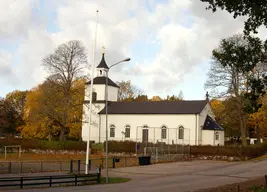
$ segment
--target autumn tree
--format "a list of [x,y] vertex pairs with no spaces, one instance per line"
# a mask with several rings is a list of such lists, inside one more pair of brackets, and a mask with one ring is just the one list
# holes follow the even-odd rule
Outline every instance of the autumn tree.
[[137,95],[133,100],[133,101],[144,102],[149,101],[148,96],[146,95]]
[[244,33],[247,35],[251,32],[257,33],[257,29],[263,24],[266,28],[267,26],[267,19],[266,12],[267,4],[267,0],[200,0],[200,1],[209,3],[207,9],[211,10],[214,12],[216,12],[218,8],[224,10],[225,10],[232,14],[234,18],[240,17],[247,16],[247,20],[245,22]]
[[0,133],[5,133],[8,127],[8,118],[6,112],[5,106],[5,102],[3,98],[0,98]]
[[51,140],[53,136],[59,136],[61,132],[62,126],[61,124],[63,119],[67,119],[64,123],[65,129],[65,134],[67,134],[71,137],[80,138],[82,122],[82,105],[84,97],[84,86],[85,80],[75,80],[71,89],[71,100],[67,100],[72,103],[72,107],[66,115],[65,111],[67,106],[65,104],[64,93],[57,90],[57,85],[47,79],[46,81],[30,91],[27,96],[27,100],[25,106],[24,114],[24,118],[26,125],[22,128],[21,132],[24,137],[30,137],[47,138]]
[[239,125],[238,120],[238,114],[236,108],[235,110],[234,100],[231,98],[227,98],[229,99],[220,100],[216,99],[212,99],[210,102],[212,109],[215,115],[215,120],[224,128],[225,132],[225,136],[231,137],[236,136],[240,136],[240,130],[238,129]]
[[16,133],[18,127],[24,124],[23,118],[22,117],[25,100],[26,96],[26,92],[24,91],[17,91],[17,90],[7,94],[6,98],[2,98],[0,101],[0,126],[2,130],[2,132],[7,133]]
[[[53,89],[48,93],[56,93],[58,99],[54,99],[49,102],[56,102],[50,105],[58,105],[62,106],[59,111],[43,110],[47,112],[47,117],[52,121],[56,123],[59,127],[59,138],[62,142],[67,131],[69,130],[70,118],[68,118],[71,113],[78,105],[82,106],[82,102],[78,103],[74,102],[74,101],[75,89],[73,90],[74,85],[75,81],[82,78],[84,69],[87,63],[87,56],[84,47],[80,41],[73,40],[75,41],[70,41],[59,46],[55,51],[55,52],[47,56],[43,60],[43,65],[47,71],[50,75],[48,79],[49,83],[47,85]],[[61,115],[55,115],[54,112],[59,112],[57,113]]]
[[9,125],[9,126],[13,127],[10,129],[17,130],[15,129],[24,124],[23,117],[23,113],[26,100],[27,91],[22,91],[16,90],[12,92],[11,92],[6,95],[5,102],[6,103],[5,106],[7,107],[10,114]]
[[133,99],[139,95],[140,95],[144,92],[135,86],[133,85],[132,85],[130,80],[126,81],[121,80],[123,81],[117,82],[117,83],[120,88],[119,89],[118,96],[118,100],[121,101],[133,101]]
[[154,96],[149,100],[152,101],[162,101],[162,98],[159,96]]
[[250,75],[255,66],[262,61],[262,43],[259,38],[252,38],[254,37],[245,38],[241,35],[235,35],[229,38],[221,40],[219,47],[213,50],[212,55],[212,65],[208,73],[208,79],[205,84],[206,88],[210,88],[219,90],[216,95],[220,97],[224,96],[231,97],[234,101],[234,107],[238,112],[238,117],[239,127],[241,134],[242,144],[246,146],[246,136],[247,112],[245,108],[247,101],[245,97],[245,93],[249,91],[251,87],[249,85]]

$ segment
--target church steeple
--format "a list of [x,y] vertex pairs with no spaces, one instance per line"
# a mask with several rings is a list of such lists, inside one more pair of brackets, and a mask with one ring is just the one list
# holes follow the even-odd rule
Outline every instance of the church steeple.
[[99,64],[99,65],[95,68],[100,69],[100,68],[108,70],[109,68],[106,63],[105,60],[105,56],[104,58],[105,52],[104,51],[105,47],[103,45],[102,50],[102,58]]

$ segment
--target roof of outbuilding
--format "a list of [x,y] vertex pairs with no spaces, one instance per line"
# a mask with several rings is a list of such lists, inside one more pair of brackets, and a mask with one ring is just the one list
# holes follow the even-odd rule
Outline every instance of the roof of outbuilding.
[[[111,102],[108,106],[108,114],[199,114],[207,104],[207,100],[186,100],[182,100],[180,101],[158,101],[150,102],[152,101],[142,102],[135,101],[133,102]],[[105,108],[98,113],[100,114],[105,114]]]
[[[99,77],[95,77],[93,81],[93,84],[101,84],[105,85],[106,83],[106,77],[104,76],[97,76]],[[108,85],[116,87],[120,88],[119,87],[119,86],[110,79],[108,77]],[[89,84],[92,82],[90,81],[89,81],[85,84]]]

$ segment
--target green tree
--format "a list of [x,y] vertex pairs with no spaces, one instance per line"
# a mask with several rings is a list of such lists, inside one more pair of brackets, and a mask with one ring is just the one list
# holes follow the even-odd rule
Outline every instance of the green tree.
[[234,18],[245,16],[247,16],[247,20],[245,22],[244,33],[247,35],[251,32],[257,33],[257,29],[262,25],[267,26],[267,11],[266,13],[267,5],[267,0],[200,0],[200,1],[209,3],[207,9],[211,10],[214,12],[216,12],[218,8],[225,10],[232,14]]
[[[241,35],[235,35],[229,38],[221,40],[219,47],[213,50],[212,55],[212,65],[210,70],[208,74],[208,79],[205,85],[208,88],[216,89],[216,88],[220,90],[218,96],[226,96],[231,97],[234,101],[233,103],[238,113],[239,128],[241,133],[242,144],[246,146],[246,135],[247,133],[246,128],[248,115],[247,114],[246,106],[248,102],[248,97],[245,97],[245,94],[251,92],[250,80],[253,79],[252,71],[259,63],[263,62],[264,50],[263,44],[259,38],[250,37],[246,38]],[[222,88],[224,89],[222,92]]]

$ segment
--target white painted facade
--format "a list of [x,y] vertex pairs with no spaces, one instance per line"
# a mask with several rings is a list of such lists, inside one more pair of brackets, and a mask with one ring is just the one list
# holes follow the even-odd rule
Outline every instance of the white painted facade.
[[[202,145],[224,145],[224,131],[202,130],[202,127],[205,121],[207,114],[214,119],[214,115],[208,102],[200,114],[108,114],[108,140],[128,140],[142,142],[143,132],[143,126],[147,126],[148,132],[148,142],[166,142],[166,144],[179,144]],[[93,89],[97,94],[97,99],[100,103],[94,103],[92,110],[92,126],[89,134],[89,125],[88,121],[89,117],[89,102],[90,98],[86,97],[89,95],[90,87],[90,83],[86,89],[86,93],[85,100],[88,104],[84,104],[84,110],[82,132],[82,140],[87,141],[89,136],[90,141],[99,142],[103,143],[106,139],[106,115],[104,114],[99,115],[98,112],[102,110],[105,106],[105,103],[100,101],[105,101],[105,84],[99,84],[93,85]],[[113,86],[108,85],[108,100],[116,102],[118,97],[118,88]],[[166,126],[166,138],[162,138],[161,126]],[[110,126],[113,125],[115,129],[115,135],[110,138]],[[130,128],[130,137],[126,137],[125,133],[127,124]],[[180,130],[179,132],[179,127],[184,127],[183,136],[179,136]]]

